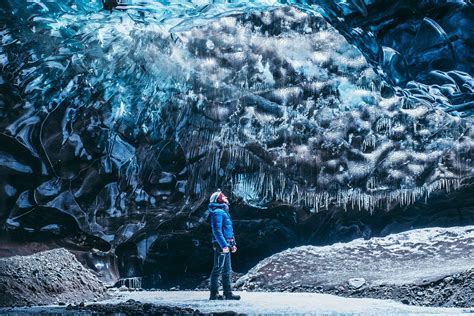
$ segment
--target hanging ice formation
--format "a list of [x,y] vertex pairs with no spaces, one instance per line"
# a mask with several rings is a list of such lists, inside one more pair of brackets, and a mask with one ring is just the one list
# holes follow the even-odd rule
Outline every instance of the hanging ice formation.
[[[170,202],[197,201],[222,184],[249,204],[262,208],[271,202],[304,205],[315,211],[335,205],[348,208],[371,210],[409,204],[436,191],[456,189],[473,178],[473,98],[471,20],[472,5],[464,1],[445,3],[426,1],[413,7],[413,1],[398,1],[379,13],[376,1],[146,1],[105,1],[106,11],[102,1],[5,1],[0,5],[1,123],[0,165],[10,177],[1,178],[2,217],[14,228],[27,214],[53,208],[74,217],[83,230],[110,242],[125,239],[140,230],[144,212],[153,212]],[[110,218],[128,217],[131,226],[119,230],[108,226]],[[405,15],[407,6],[419,14]],[[376,17],[383,14],[383,23]]]

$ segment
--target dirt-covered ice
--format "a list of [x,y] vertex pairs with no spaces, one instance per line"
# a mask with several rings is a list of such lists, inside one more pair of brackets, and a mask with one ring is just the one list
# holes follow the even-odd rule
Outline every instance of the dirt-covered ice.
[[293,283],[302,282],[310,282],[316,284],[338,284],[353,278],[363,278],[369,282],[402,284],[459,272],[474,267],[474,226],[419,229],[369,240],[357,239],[348,243],[338,243],[328,246],[321,247],[313,246],[305,246],[289,249],[274,255],[262,261],[238,282],[249,286],[252,280],[265,279],[274,283],[285,282],[291,279]]
[[[472,274],[474,267],[474,226],[419,229],[368,240],[359,239],[346,243],[338,243],[325,247],[305,246],[289,249],[265,259],[237,281],[237,286],[242,289],[280,291],[303,291],[333,293],[341,295],[398,299],[407,303],[427,305],[474,306],[474,298]],[[413,288],[418,299],[411,299]]]
[[62,304],[102,299],[106,296],[106,289],[104,284],[89,270],[80,263],[73,254],[62,248],[41,252],[28,256],[16,256],[0,259],[0,306],[10,306],[41,305],[57,303]]

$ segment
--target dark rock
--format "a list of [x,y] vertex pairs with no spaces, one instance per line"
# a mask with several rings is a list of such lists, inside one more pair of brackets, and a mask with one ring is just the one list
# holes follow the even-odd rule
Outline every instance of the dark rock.
[[166,306],[162,306],[148,303],[143,303],[130,299],[125,302],[117,304],[89,304],[81,307],[73,306],[67,309],[68,312],[73,312],[77,311],[84,312],[89,312],[103,314],[116,314],[139,315],[210,315],[201,313],[197,310],[186,308]]

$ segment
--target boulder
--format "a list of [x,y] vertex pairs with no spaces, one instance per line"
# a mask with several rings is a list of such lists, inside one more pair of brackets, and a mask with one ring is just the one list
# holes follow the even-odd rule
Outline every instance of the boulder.
[[366,282],[367,281],[363,278],[352,278],[348,280],[348,283],[352,288],[357,289],[363,286]]

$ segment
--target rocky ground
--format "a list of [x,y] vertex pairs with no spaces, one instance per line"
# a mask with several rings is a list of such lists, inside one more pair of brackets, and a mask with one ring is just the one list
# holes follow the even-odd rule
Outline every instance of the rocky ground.
[[71,252],[61,248],[42,252],[28,256],[16,256],[0,259],[0,307],[55,304],[65,305],[69,303],[79,303],[85,301],[97,301],[106,297],[106,289],[103,283],[89,270],[84,267]]
[[366,297],[397,300],[406,304],[430,306],[461,307],[474,307],[474,226],[448,228],[435,228],[414,230],[381,238],[373,238],[369,240],[358,239],[348,243],[321,247],[308,246],[293,248],[274,255],[262,261],[236,282],[237,288],[255,291],[277,291],[329,293],[349,297]]
[[145,315],[221,315],[238,315],[237,313],[229,311],[230,312],[203,313],[196,309],[183,307],[159,305],[150,303],[145,303],[131,299],[127,300],[127,301],[118,303],[98,304],[94,304],[86,305],[82,304],[76,305],[71,305],[66,308],[66,312],[80,313],[107,314]]
[[406,284],[402,285],[384,284],[376,286],[364,286],[358,289],[353,286],[343,287],[326,292],[350,297],[359,297],[387,299],[394,299],[403,303],[413,305],[433,306],[456,307],[474,307],[474,269],[469,270],[423,284]]
[[105,304],[90,304],[86,305],[83,303],[76,305],[69,305],[66,307],[54,306],[44,307],[0,309],[0,315],[18,315],[43,314],[79,315],[85,316],[90,315],[132,315],[136,316],[141,315],[209,315],[239,315],[236,313],[231,311],[227,312],[203,313],[196,309],[174,306],[168,306],[149,303],[144,303],[131,299],[124,302]]

